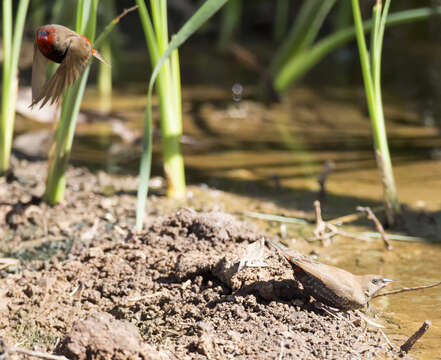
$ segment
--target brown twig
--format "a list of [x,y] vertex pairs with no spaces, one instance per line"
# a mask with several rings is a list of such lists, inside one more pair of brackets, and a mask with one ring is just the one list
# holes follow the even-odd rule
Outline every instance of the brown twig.
[[378,330],[385,340],[387,344],[388,344],[392,351],[396,350],[395,349],[395,348],[390,340],[382,329],[378,329]]
[[333,228],[329,227],[327,223],[322,219],[320,201],[316,200],[315,202],[314,200],[314,207],[316,222],[316,227],[313,232],[314,236],[315,239],[321,241],[326,242],[332,237],[336,234],[335,227]]
[[327,160],[324,164],[323,169],[317,181],[318,181],[320,188],[319,197],[321,201],[325,201],[327,199],[326,182],[327,179],[329,175],[335,168],[335,163],[331,160]]
[[249,50],[242,46],[236,43],[232,42],[228,48],[231,53],[236,59],[238,61],[242,64],[248,69],[262,75],[264,71],[263,67],[260,63],[256,55]]
[[23,354],[30,356],[37,357],[42,359],[53,360],[69,360],[69,359],[62,355],[52,355],[52,354],[35,351],[33,351],[21,348],[11,348],[8,350],[12,350],[15,352]]
[[0,259],[0,270],[2,270],[9,267],[10,266],[16,266],[20,264],[19,260],[14,258],[4,258]]
[[405,292],[414,291],[431,288],[441,285],[441,281],[438,282],[430,285],[428,285],[415,287],[409,288],[404,288],[383,293],[375,295],[373,298],[379,297],[381,296],[385,296],[397,294]]
[[[54,355],[37,351],[27,350],[27,349],[8,346],[5,343],[1,338],[0,340],[0,357],[3,358],[7,358],[8,354],[17,353],[23,354],[28,356],[37,357],[42,359],[51,360],[70,360],[64,356],[60,355]],[[1,357],[4,356],[5,354],[5,357]]]
[[370,241],[372,240],[368,237],[347,232],[339,228],[335,225],[323,220],[322,215],[322,211],[320,205],[320,201],[314,201],[314,206],[315,218],[316,226],[314,230],[314,240],[326,242],[331,238],[336,235],[338,235],[363,241]]
[[[364,215],[359,212],[358,212],[346,215],[328,221],[328,223],[336,225],[343,225],[343,224],[352,222],[358,220],[362,215]],[[377,213],[384,210],[384,206],[378,206],[372,209],[373,213]]]
[[418,330],[411,336],[409,338],[405,343],[400,346],[400,350],[405,353],[408,353],[414,345],[427,331],[431,325],[431,321],[427,320],[426,320]]
[[368,219],[373,221],[374,224],[377,230],[380,234],[384,244],[387,250],[392,250],[392,247],[388,241],[386,237],[385,231],[383,226],[374,213],[371,209],[370,207],[366,207],[358,206],[356,210],[362,212],[366,213]]
[[343,237],[352,238],[361,241],[371,242],[373,240],[372,239],[366,236],[361,235],[353,233],[348,232],[343,230],[332,224],[328,223],[327,222],[327,226],[330,230],[331,229],[337,234]]
[[352,238],[363,241],[371,241],[370,237],[367,237],[360,235],[347,232],[339,228],[335,225],[329,222],[326,222],[322,219],[320,203],[317,199],[314,204],[316,223],[316,227],[314,231],[313,230],[314,236],[314,240],[326,242],[335,235],[339,235],[345,237]]
[[127,9],[124,9],[122,13],[116,17],[113,21],[115,24],[117,23],[125,16],[129,13],[136,10],[139,6],[137,5],[135,5]]

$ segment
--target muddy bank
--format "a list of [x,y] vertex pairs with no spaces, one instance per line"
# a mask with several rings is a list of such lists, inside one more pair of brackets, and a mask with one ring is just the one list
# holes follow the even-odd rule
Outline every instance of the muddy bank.
[[[147,229],[139,234],[132,233],[135,217],[136,180],[132,178],[113,178],[103,174],[92,174],[83,169],[71,168],[68,174],[67,201],[52,208],[38,201],[44,189],[45,164],[36,162],[14,161],[14,177],[0,180],[1,249],[3,257],[18,257],[23,261],[0,271],[0,336],[8,344],[63,354],[72,359],[227,359],[303,359],[307,358],[348,359],[376,357],[382,354],[392,355],[383,337],[375,330],[367,329],[356,315],[350,311],[341,317],[335,317],[315,308],[295,282],[289,265],[267,249],[265,255],[266,267],[250,268],[237,272],[237,266],[248,244],[262,238],[265,234],[223,212],[201,212],[187,208],[173,211],[169,201],[156,196],[151,197]],[[212,205],[212,210],[218,208],[219,197]],[[211,207],[205,203],[204,211]]]

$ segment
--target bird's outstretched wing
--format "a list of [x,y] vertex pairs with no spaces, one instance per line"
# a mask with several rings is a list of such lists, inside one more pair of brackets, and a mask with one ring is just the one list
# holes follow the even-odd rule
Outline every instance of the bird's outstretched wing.
[[33,102],[32,107],[35,101],[40,95],[46,78],[46,68],[48,60],[40,51],[36,42],[34,44],[33,64],[32,69],[32,96]]
[[75,82],[81,75],[84,69],[87,65],[92,55],[92,49],[90,44],[82,36],[77,35],[71,37],[69,40],[70,43],[65,56],[62,62],[55,73],[45,85],[41,91],[33,100],[31,107],[36,104],[42,101],[40,108],[49,102],[51,104],[59,100],[64,90]]

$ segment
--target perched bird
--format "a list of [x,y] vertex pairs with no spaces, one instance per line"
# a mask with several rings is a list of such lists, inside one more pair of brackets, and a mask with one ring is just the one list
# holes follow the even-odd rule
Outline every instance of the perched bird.
[[[37,31],[34,46],[34,51],[32,73],[32,102],[31,107],[42,101],[40,108],[49,102],[51,104],[59,100],[64,90],[79,78],[92,56],[107,64],[105,60],[99,52],[93,48],[89,39],[61,25],[52,24],[39,27]],[[44,84],[46,79],[46,67],[48,59],[49,60],[60,64],[54,75]]]
[[379,275],[356,275],[342,269],[315,261],[305,256],[294,250],[290,250],[281,244],[267,239],[267,243],[272,247],[278,250],[288,261],[293,269],[295,277],[302,285],[305,292],[316,300],[331,307],[346,311],[363,307],[376,293],[392,281]]

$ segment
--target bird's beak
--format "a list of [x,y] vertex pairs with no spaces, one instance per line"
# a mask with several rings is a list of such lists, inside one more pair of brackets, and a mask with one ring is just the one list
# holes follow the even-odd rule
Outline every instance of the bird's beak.
[[393,282],[393,280],[386,278],[382,278],[382,280],[385,285],[386,286]]

